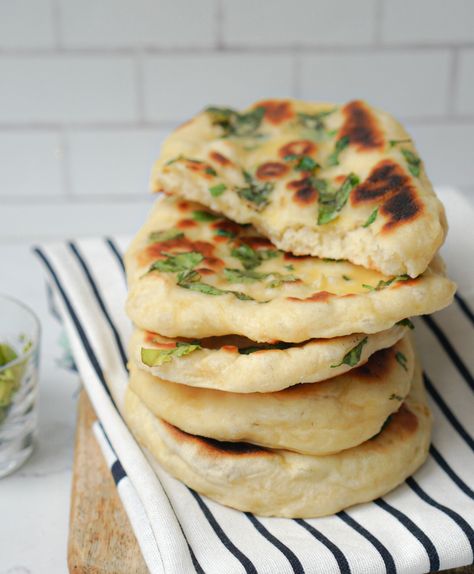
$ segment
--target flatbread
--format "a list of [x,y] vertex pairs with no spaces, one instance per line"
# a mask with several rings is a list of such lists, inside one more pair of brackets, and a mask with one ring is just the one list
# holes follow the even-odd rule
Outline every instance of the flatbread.
[[245,443],[225,443],[188,434],[153,415],[131,389],[127,390],[124,415],[130,428],[142,446],[148,450],[164,469],[193,489],[221,503],[237,509],[265,516],[296,517],[317,517],[331,514],[355,504],[372,500],[387,493],[416,471],[426,458],[430,442],[431,416],[426,401],[419,368],[415,375],[412,391],[397,413],[393,415],[380,434],[358,446],[336,454],[321,456],[303,455],[284,450],[272,450]]
[[149,218],[128,249],[125,259],[130,288],[127,306],[128,315],[139,328],[169,337],[201,338],[233,334],[243,336],[257,342],[287,341],[300,342],[315,338],[330,338],[356,333],[374,333],[391,328],[394,324],[408,316],[434,312],[450,303],[456,286],[445,277],[442,263],[437,258],[419,278],[411,279],[407,276],[389,277],[344,261],[329,261],[312,257],[296,257],[278,250],[250,226],[241,226],[205,209],[201,205],[173,198],[166,197],[158,200]]
[[297,385],[279,392],[239,394],[211,389],[197,388],[171,382],[155,377],[133,365],[130,372],[130,388],[153,414],[186,432],[222,441],[247,442],[271,448],[285,449],[312,455],[323,455],[333,453],[356,446],[378,433],[388,416],[397,410],[409,391],[414,371],[414,354],[408,336],[390,348],[379,351],[370,357],[366,364],[340,376],[322,382]]
[[240,223],[251,223],[280,249],[296,254],[345,259],[388,275],[408,274],[413,278],[424,272],[444,240],[447,228],[443,207],[437,198],[409,134],[393,117],[360,101],[353,101],[343,106],[290,100],[271,100],[257,103],[241,113],[223,108],[202,112],[168,137],[153,171],[152,184],[154,190],[177,194],[201,203]]
[[198,340],[184,339],[170,339],[157,334],[136,329],[130,343],[130,354],[137,367],[157,377],[176,383],[237,393],[274,392],[301,383],[322,381],[343,374],[352,368],[364,364],[375,351],[393,346],[412,326],[408,320],[387,330],[370,335],[357,334],[329,339],[314,339],[298,344],[276,342],[272,344],[259,344],[239,336],[212,337]]

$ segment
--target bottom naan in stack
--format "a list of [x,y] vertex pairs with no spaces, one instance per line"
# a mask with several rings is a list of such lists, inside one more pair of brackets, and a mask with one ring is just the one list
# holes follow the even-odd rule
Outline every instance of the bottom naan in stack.
[[397,411],[388,418],[379,433],[357,446],[332,454],[321,456],[301,454],[287,450],[266,448],[243,442],[223,442],[186,432],[156,416],[130,387],[127,392],[124,414],[130,428],[140,442],[167,471],[195,490],[231,507],[265,516],[296,517],[316,517],[331,514],[354,504],[372,500],[393,489],[416,470],[426,459],[430,442],[431,416],[426,401],[420,368],[416,367],[411,390]]

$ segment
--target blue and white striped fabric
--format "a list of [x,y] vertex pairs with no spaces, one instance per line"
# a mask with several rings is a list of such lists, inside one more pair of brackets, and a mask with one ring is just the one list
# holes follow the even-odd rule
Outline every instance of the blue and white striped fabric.
[[[306,520],[263,518],[224,507],[196,493],[171,477],[140,449],[122,420],[120,410],[127,381],[126,346],[132,329],[123,309],[127,291],[121,256],[129,238],[117,238],[80,240],[42,246],[34,249],[46,268],[57,306],[64,322],[80,374],[100,421],[94,429],[149,569],[152,573],[181,574],[191,572],[215,574],[252,573],[341,573],[345,574],[424,573],[473,563],[474,550],[474,505],[472,485],[474,475],[472,391],[474,387],[474,297],[472,273],[460,268],[451,270],[456,278],[461,278],[460,293],[451,307],[431,317],[416,320],[416,335],[425,373],[425,380],[435,420],[433,442],[427,462],[419,471],[393,492],[369,504],[360,505],[326,518]],[[473,265],[473,244],[463,246],[465,265]],[[463,207],[463,220],[474,221],[473,213],[470,218]],[[451,201],[459,197],[451,191]]]

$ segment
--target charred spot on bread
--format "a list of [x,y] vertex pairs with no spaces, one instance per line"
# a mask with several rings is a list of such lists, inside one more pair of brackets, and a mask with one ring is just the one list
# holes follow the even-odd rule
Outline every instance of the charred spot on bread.
[[294,111],[291,102],[284,100],[266,100],[257,103],[254,107],[257,108],[263,108],[265,111],[264,118],[270,123],[274,125],[278,125],[294,117]]
[[219,164],[219,165],[227,167],[233,164],[233,162],[225,156],[222,154],[214,150],[209,153],[209,158]]
[[415,189],[411,185],[403,188],[385,202],[380,209],[380,213],[388,218],[388,221],[384,224],[383,231],[389,231],[398,226],[413,220],[421,214],[422,210],[422,206],[417,196]]
[[411,179],[401,166],[391,160],[383,160],[376,165],[366,179],[354,189],[351,195],[351,203],[355,206],[383,201],[379,211],[387,220],[383,227],[383,231],[388,232],[403,224],[411,221],[421,215],[423,208]]
[[256,177],[261,180],[264,181],[277,179],[282,177],[288,173],[290,169],[289,166],[280,162],[266,162],[258,167],[256,171]]
[[283,160],[289,156],[310,156],[316,152],[317,148],[315,143],[310,140],[294,140],[286,144],[279,149],[279,155]]
[[347,137],[351,145],[356,147],[360,151],[372,150],[382,148],[384,144],[384,137],[376,118],[364,102],[357,100],[345,105],[342,110],[345,120],[343,125],[339,133],[340,138]]

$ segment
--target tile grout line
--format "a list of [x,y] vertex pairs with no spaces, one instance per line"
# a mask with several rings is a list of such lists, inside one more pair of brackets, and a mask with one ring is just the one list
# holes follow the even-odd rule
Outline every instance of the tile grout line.
[[447,117],[456,117],[456,109],[455,100],[457,93],[457,88],[459,72],[459,49],[452,49],[450,56],[450,72],[448,80],[447,91]]
[[295,52],[293,52],[292,57],[292,75],[291,80],[293,95],[296,98],[301,98],[302,91],[301,78],[302,64],[300,56]]
[[138,122],[134,122],[133,126],[137,128],[145,122],[146,115],[145,94],[144,60],[143,55],[140,49],[136,49],[134,56],[134,83]]
[[[93,131],[101,131],[113,133],[115,131],[132,131],[136,129],[167,131],[176,128],[180,123],[181,119],[161,120],[156,121],[144,119],[139,121],[129,122],[73,122],[63,123],[59,122],[49,123],[37,122],[15,123],[0,123],[0,133],[13,133],[47,131],[55,132],[59,130],[84,132]],[[456,114],[451,117],[444,114],[429,116],[397,116],[400,121],[414,125],[459,126],[470,125],[474,124],[474,114]],[[290,85],[298,98],[300,95],[301,87],[299,83],[300,78],[294,77]],[[295,61],[297,72],[301,63],[297,56]]]
[[376,51],[381,47],[383,43],[382,38],[382,29],[383,19],[385,11],[385,4],[384,0],[376,0],[375,8],[374,29],[374,51]]
[[[356,53],[368,55],[382,53],[425,52],[439,52],[457,49],[474,49],[474,42],[448,43],[405,44],[385,43],[375,46],[370,42],[362,44],[296,44],[280,45],[270,44],[265,46],[257,45],[252,46],[235,44],[226,44],[222,39],[222,44],[219,48],[197,45],[190,45],[183,47],[164,47],[144,45],[140,48],[144,55],[169,56],[192,56],[198,53],[203,56],[211,56],[221,52],[228,55],[237,54],[248,54],[274,56],[289,54],[293,51],[306,55],[344,55]],[[134,46],[102,47],[63,47],[61,38],[59,38],[60,48],[0,48],[0,57],[37,58],[45,56],[55,56],[59,57],[74,56],[94,57],[95,56],[114,57],[133,56],[136,49]]]
[[62,21],[61,15],[60,0],[51,0],[52,12],[52,21],[53,27],[54,41],[55,47],[57,52],[61,51],[62,47],[61,20]]
[[29,207],[41,205],[42,206],[65,206],[91,204],[106,204],[111,203],[117,205],[133,203],[143,203],[143,205],[151,204],[153,200],[153,194],[138,192],[135,194],[102,194],[98,195],[92,194],[75,194],[54,196],[48,195],[22,195],[21,197],[7,194],[1,195],[3,206],[14,207]]
[[216,27],[215,34],[216,52],[225,51],[225,46],[223,30],[224,20],[224,11],[223,0],[215,0],[214,15],[214,23]]
[[59,138],[60,136],[61,156],[61,165],[60,163],[61,172],[62,196],[67,200],[73,197],[72,181],[71,174],[69,139],[67,130],[63,127],[61,128]]

